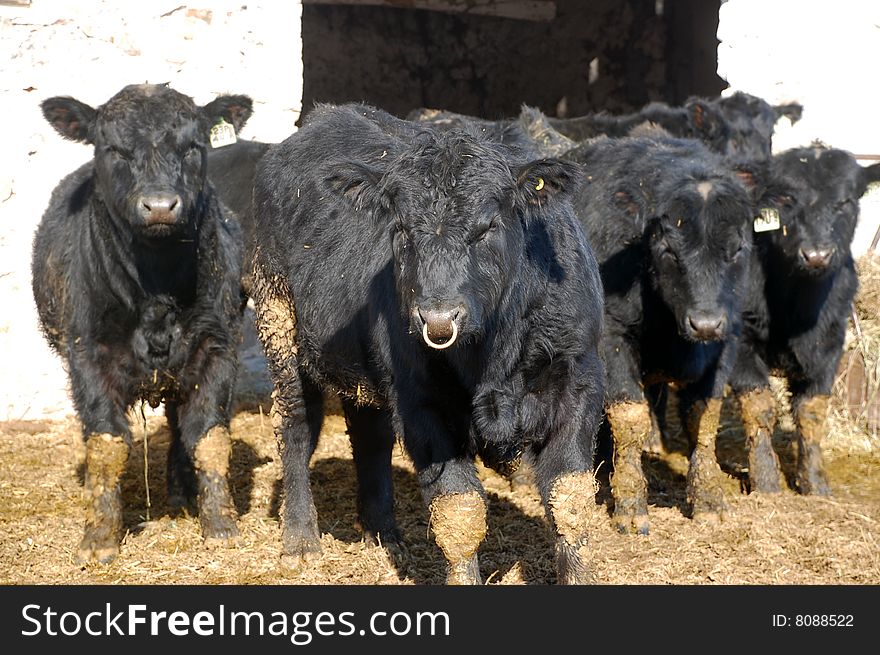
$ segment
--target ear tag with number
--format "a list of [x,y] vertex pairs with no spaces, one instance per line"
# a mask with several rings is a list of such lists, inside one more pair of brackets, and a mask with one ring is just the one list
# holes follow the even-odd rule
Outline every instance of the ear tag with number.
[[212,148],[218,148],[236,143],[235,127],[221,118],[219,122],[210,129],[210,144]]
[[780,229],[781,223],[778,210],[771,208],[762,208],[759,215],[754,218],[754,232],[761,232],[772,231]]

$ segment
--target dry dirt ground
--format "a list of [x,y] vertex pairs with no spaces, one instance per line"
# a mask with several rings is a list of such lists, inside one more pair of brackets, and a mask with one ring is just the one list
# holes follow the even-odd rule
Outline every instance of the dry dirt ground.
[[[312,465],[312,479],[324,549],[321,559],[303,571],[291,572],[280,568],[280,468],[269,419],[260,411],[238,413],[233,422],[232,488],[240,516],[241,544],[236,547],[211,551],[201,542],[197,518],[169,516],[166,505],[164,468],[169,436],[162,417],[132,418],[136,441],[123,482],[126,532],[118,559],[110,565],[77,566],[72,560],[84,521],[81,491],[83,448],[76,422],[20,421],[0,424],[0,584],[442,584],[444,563],[428,532],[427,519],[410,462],[398,446],[394,456],[394,478],[398,521],[407,546],[395,553],[364,543],[355,527],[354,470],[343,418],[329,414]],[[645,538],[614,533],[609,521],[594,537],[598,582],[608,584],[879,584],[880,576],[880,454],[831,444],[825,450],[834,497],[802,497],[788,491],[773,497],[745,495],[740,491],[745,455],[740,427],[728,402],[718,450],[721,465],[730,475],[727,489],[731,511],[720,525],[697,524],[683,515],[687,459],[680,453],[643,456],[649,479],[651,534]],[[529,485],[512,488],[507,480],[484,468],[480,472],[489,500],[489,533],[480,551],[481,574],[488,584],[553,584],[553,546],[536,490]],[[782,421],[774,441],[788,475],[792,471],[791,419]],[[606,475],[596,502],[610,506]]]

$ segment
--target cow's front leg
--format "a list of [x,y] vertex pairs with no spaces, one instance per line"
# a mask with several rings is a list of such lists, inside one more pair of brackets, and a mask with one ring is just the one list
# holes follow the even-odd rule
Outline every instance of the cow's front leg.
[[178,406],[178,419],[181,441],[188,457],[194,464],[198,489],[197,502],[202,535],[208,545],[230,545],[235,543],[239,533],[236,523],[237,515],[228,483],[231,443],[229,425],[232,397],[236,370],[235,351],[220,350],[203,369],[203,373],[185,401]]
[[723,488],[725,475],[721,470],[716,457],[716,442],[719,425],[722,402],[720,398],[697,399],[688,404],[686,423],[689,438],[695,445],[690,458],[687,480],[687,497],[693,519],[715,521],[722,519],[726,507]]
[[830,398],[827,394],[814,396],[801,396],[793,399],[794,411],[797,428],[797,452],[796,483],[799,493],[807,495],[831,495],[831,489],[827,479],[821,447],[821,442],[827,431],[827,421],[829,412]]
[[560,584],[586,584],[594,582],[592,543],[595,533],[605,525],[606,517],[603,508],[596,503],[597,484],[593,475],[596,437],[602,417],[603,396],[602,369],[598,356],[583,358],[576,379],[558,396],[553,430],[541,448],[534,448],[535,476],[546,510],[556,533],[556,551],[557,579]]
[[466,444],[468,426],[463,419],[464,412],[454,413],[436,409],[426,400],[406,399],[410,402],[399,403],[403,427],[404,443],[415,465],[422,494],[428,508],[430,526],[436,542],[447,562],[447,585],[472,585],[481,584],[477,552],[487,532],[487,508],[484,491],[477,477],[474,459],[467,453]]
[[79,347],[71,352],[69,366],[72,393],[75,407],[82,423],[86,449],[84,495],[86,503],[86,519],[84,533],[75,557],[78,563],[109,563],[118,555],[122,521],[122,502],[120,481],[128,460],[131,438],[125,414],[125,400],[118,391],[108,384],[114,378],[88,355],[89,348]]

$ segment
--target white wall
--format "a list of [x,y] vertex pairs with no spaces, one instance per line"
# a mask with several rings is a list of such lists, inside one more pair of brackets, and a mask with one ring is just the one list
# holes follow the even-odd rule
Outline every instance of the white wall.
[[301,4],[279,0],[203,0],[185,4],[185,0],[150,0],[138,2],[113,2],[109,0],[34,0],[29,8],[0,6],[0,99],[4,116],[0,168],[0,420],[62,416],[72,414],[60,361],[49,351],[37,327],[30,285],[30,252],[33,233],[57,181],[91,156],[91,148],[62,140],[42,118],[38,103],[52,95],[69,95],[98,106],[128,83],[167,83],[203,104],[222,92],[249,94],[255,101],[254,114],[241,137],[277,142],[294,132],[302,98]]
[[[841,0],[818,2],[799,0],[728,0],[721,5],[718,33],[718,74],[732,86],[725,93],[741,90],[764,98],[772,104],[796,100],[804,105],[803,119],[791,127],[785,118],[779,122],[774,140],[774,151],[808,144],[815,139],[856,154],[880,155],[880,133],[876,121],[880,106],[880,85],[876,81],[876,67],[880,60],[880,3],[875,0]],[[862,198],[860,220],[852,250],[857,257],[866,251],[880,223],[880,188],[876,187]],[[863,164],[874,163],[864,159]]]

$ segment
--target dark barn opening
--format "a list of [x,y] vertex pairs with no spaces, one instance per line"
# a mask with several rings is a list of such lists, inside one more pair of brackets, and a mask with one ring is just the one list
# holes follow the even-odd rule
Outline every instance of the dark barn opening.
[[719,0],[341,0],[304,0],[302,16],[303,68],[303,106],[306,112],[316,102],[364,101],[401,116],[416,107],[433,107],[494,119],[518,114],[521,103],[536,106],[549,115],[574,116],[600,110],[629,112],[657,99],[678,105],[690,95],[716,96],[727,84],[716,75]]

